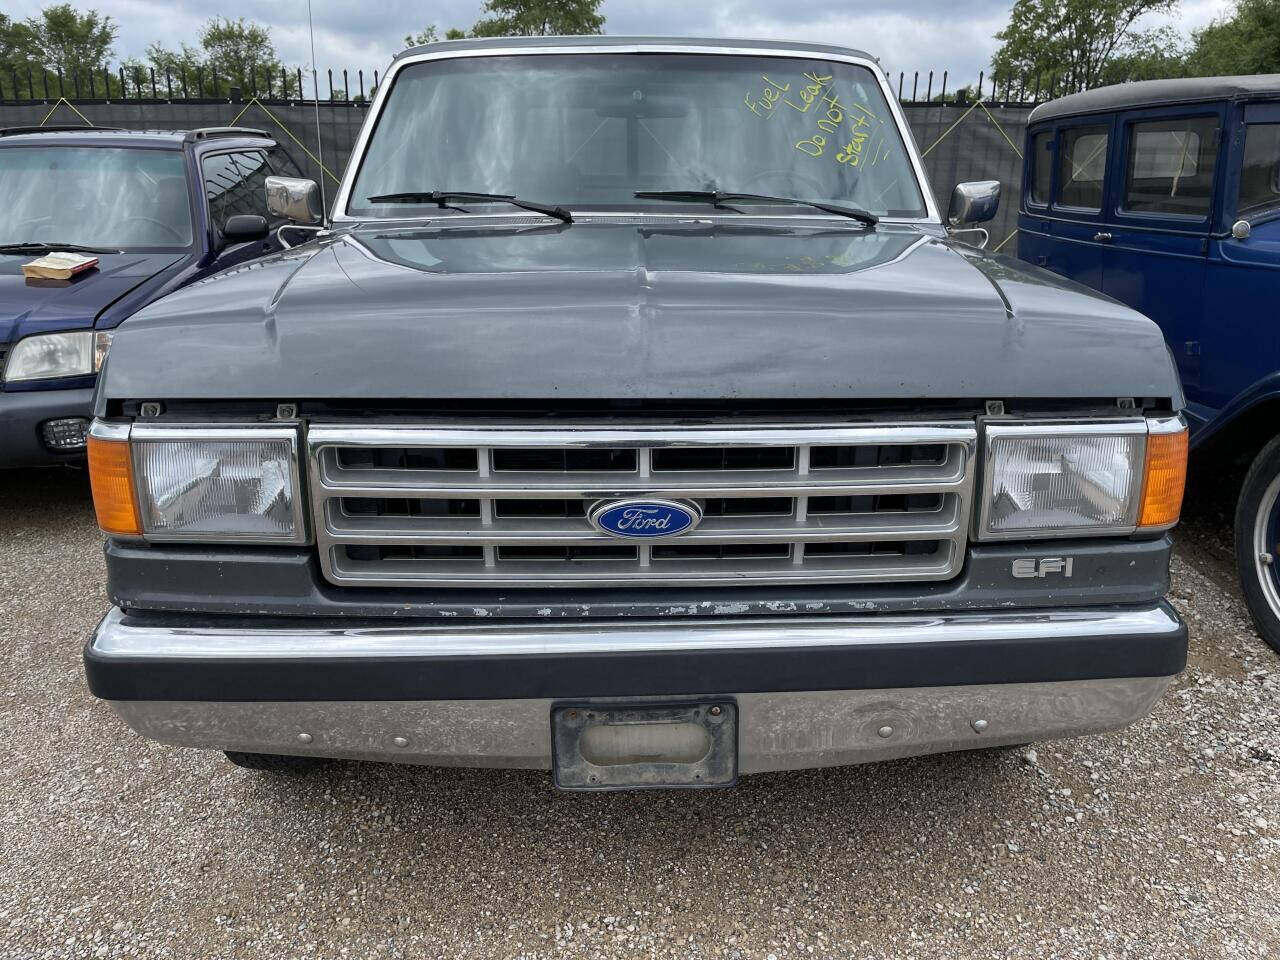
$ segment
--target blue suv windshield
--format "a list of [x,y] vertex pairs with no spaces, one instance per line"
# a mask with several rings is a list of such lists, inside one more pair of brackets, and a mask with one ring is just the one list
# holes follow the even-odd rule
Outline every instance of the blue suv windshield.
[[[746,192],[849,205],[886,217],[920,218],[926,215],[922,192],[897,124],[872,69],[853,63],[804,58],[645,53],[454,57],[409,64],[396,75],[356,176],[347,212],[356,217],[416,216],[415,204],[374,202],[375,197],[434,190],[497,193],[570,208],[672,212],[679,204],[635,197],[637,191],[708,191]],[[458,201],[454,206],[471,210],[478,203]]]
[[193,236],[189,195],[183,155],[179,152],[137,148],[66,146],[14,146],[0,149],[0,243],[53,242],[126,249],[168,250],[190,247]]

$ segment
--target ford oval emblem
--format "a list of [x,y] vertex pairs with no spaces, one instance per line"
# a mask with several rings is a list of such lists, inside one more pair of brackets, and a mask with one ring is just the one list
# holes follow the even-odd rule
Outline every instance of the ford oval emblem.
[[652,539],[677,536],[694,528],[702,518],[702,511],[695,502],[655,499],[629,499],[600,502],[591,509],[588,518],[595,528],[608,535],[625,538]]

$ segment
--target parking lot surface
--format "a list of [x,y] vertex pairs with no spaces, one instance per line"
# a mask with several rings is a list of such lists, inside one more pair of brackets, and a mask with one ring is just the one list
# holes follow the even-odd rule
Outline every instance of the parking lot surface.
[[7,675],[0,704],[0,957],[351,958],[410,957],[981,957],[1268,957],[1280,950],[1280,660],[1254,634],[1234,586],[1226,509],[1231,492],[1201,482],[1179,533],[1172,600],[1190,622],[1190,665],[1147,720],[1116,735],[1038,744],[1018,752],[949,755],[842,769],[749,777],[731,792],[556,794],[547,774],[339,764],[306,778],[285,778],[233,768],[221,755],[140,741],[83,687],[80,648],[105,608],[102,558],[83,473],[53,470],[0,474],[0,635]]

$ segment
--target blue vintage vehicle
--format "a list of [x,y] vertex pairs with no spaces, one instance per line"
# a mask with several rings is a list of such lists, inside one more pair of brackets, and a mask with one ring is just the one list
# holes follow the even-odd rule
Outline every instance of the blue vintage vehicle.
[[[296,165],[266,132],[239,128],[212,128],[189,131],[134,131],[85,127],[57,128],[0,129],[0,468],[50,464],[83,457],[97,373],[107,354],[115,327],[141,307],[190,282],[279,247],[266,205],[262,184],[271,173],[295,173]],[[28,280],[21,265],[52,251],[82,252],[99,258],[98,267],[68,280]]]
[[1265,640],[1280,650],[1280,308],[1280,74],[1128,83],[1075,94],[1038,107],[1030,116],[1019,227],[1019,257],[1099,290],[1150,316],[1161,326],[1182,376],[1194,449],[1253,458],[1236,509],[1236,551],[1245,598]]

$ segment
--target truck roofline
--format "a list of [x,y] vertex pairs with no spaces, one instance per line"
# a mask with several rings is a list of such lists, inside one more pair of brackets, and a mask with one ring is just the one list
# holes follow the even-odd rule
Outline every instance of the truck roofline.
[[703,52],[714,49],[724,52],[752,52],[801,51],[852,56],[879,63],[877,58],[860,49],[812,42],[739,38],[711,38],[650,35],[573,35],[557,36],[477,38],[439,41],[409,48],[395,55],[392,63],[442,51],[491,51],[495,50],[532,51],[548,47],[559,49],[571,47],[609,48],[660,47],[667,49],[688,48]]

